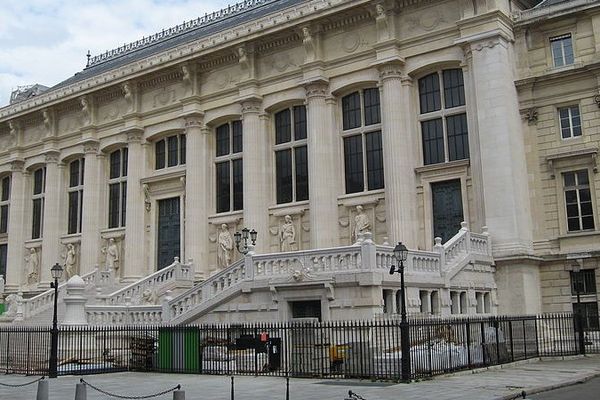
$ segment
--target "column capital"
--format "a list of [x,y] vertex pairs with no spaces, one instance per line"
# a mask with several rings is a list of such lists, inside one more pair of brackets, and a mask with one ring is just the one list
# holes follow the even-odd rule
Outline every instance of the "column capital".
[[403,69],[404,63],[398,60],[391,60],[393,61],[388,61],[380,63],[376,65],[381,79],[383,81],[390,79],[401,79],[403,76]]
[[252,97],[240,100],[242,109],[242,115],[249,114],[259,114],[262,110],[262,99],[255,97]]
[[195,113],[190,113],[182,116],[182,117],[184,121],[184,127],[186,131],[186,132],[193,128],[202,128],[204,124],[203,125],[204,118],[204,114],[200,112],[193,112]]
[[132,127],[120,132],[126,134],[128,143],[138,143],[142,141],[144,134],[144,129],[141,127]]
[[13,172],[24,172],[24,160],[19,159],[17,160],[12,160],[10,163],[12,173]]
[[45,161],[46,164],[57,164],[59,161],[60,155],[60,151],[56,150],[50,150],[44,153]]
[[329,81],[322,79],[317,80],[309,81],[303,84],[306,92],[307,99],[316,98],[325,98],[329,96]]
[[83,142],[82,141],[84,155],[85,154],[97,154],[99,149],[99,141],[94,139],[90,139]]

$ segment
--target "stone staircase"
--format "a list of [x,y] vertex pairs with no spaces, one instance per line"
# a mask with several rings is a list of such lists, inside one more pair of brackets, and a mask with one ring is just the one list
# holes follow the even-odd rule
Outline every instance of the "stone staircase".
[[[301,283],[308,280],[320,280],[333,293],[336,279],[342,275],[353,274],[352,278],[363,272],[378,273],[383,284],[390,282],[397,285],[397,278],[388,275],[389,267],[396,264],[391,246],[379,246],[372,241],[370,233],[366,233],[355,245],[325,249],[267,254],[255,254],[252,250],[242,259],[204,281],[176,295],[167,294],[152,304],[130,304],[117,301],[118,296],[110,297],[116,301],[98,305],[87,305],[86,310],[89,324],[100,325],[131,324],[137,325],[168,324],[179,325],[193,322],[236,296],[256,290],[273,290],[274,285]],[[466,266],[477,263],[488,266],[493,264],[490,239],[486,229],[482,234],[471,233],[464,222],[459,232],[444,245],[437,238],[433,251],[409,251],[405,267],[407,281],[424,282],[435,285],[444,285]]]

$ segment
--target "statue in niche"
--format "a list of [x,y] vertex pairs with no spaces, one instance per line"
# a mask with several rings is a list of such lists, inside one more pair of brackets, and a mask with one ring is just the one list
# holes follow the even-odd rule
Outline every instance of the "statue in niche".
[[222,224],[219,233],[217,242],[218,246],[217,261],[217,267],[221,269],[226,268],[230,264],[231,260],[232,253],[233,247],[233,239],[228,229],[228,224]]
[[28,284],[32,285],[39,282],[39,274],[38,270],[39,266],[39,256],[35,248],[29,248],[29,254],[26,258],[26,262],[27,280]]
[[308,27],[302,27],[303,43],[306,57],[305,62],[310,62],[316,60],[316,51],[315,46],[311,32]]
[[23,302],[22,292],[17,292],[19,293],[14,294],[16,293],[11,294],[6,297],[6,302],[7,306],[6,315],[11,317],[16,315]]
[[279,232],[280,248],[282,252],[291,251],[295,250],[294,249],[296,232],[293,223],[292,219],[290,215],[286,215],[284,218],[284,224],[280,227]]
[[356,208],[356,215],[354,219],[354,226],[352,236],[352,242],[354,243],[358,242],[360,235],[365,233],[369,231],[370,227],[370,221],[368,217],[364,211],[362,206],[358,205]]
[[378,33],[379,40],[388,39],[390,35],[389,34],[388,17],[385,8],[381,3],[376,5],[376,25]]
[[87,97],[83,96],[80,101],[82,114],[83,114],[83,119],[85,124],[89,124],[91,121],[91,107],[89,103],[89,101]]
[[71,243],[66,244],[67,249],[64,257],[65,259],[65,269],[66,279],[69,279],[77,273],[76,258],[76,253],[75,246]]
[[110,238],[108,242],[108,246],[103,249],[106,257],[105,266],[105,270],[109,271],[115,270],[115,275],[118,275],[119,265],[119,250],[114,238]]

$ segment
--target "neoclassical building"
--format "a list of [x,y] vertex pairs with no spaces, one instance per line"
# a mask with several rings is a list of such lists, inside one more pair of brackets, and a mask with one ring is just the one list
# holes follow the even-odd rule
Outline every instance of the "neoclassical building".
[[[50,266],[57,262],[68,266],[68,275],[89,275],[97,268],[110,270],[118,287],[134,282],[172,264],[174,256],[191,267],[192,286],[207,282],[222,291],[238,281],[284,270],[275,261],[280,253],[309,255],[315,265],[334,249],[362,248],[357,265],[366,265],[373,243],[373,263],[382,266],[383,249],[402,241],[412,252],[409,271],[424,271],[409,282],[409,310],[431,313],[531,313],[572,310],[574,289],[581,290],[587,312],[597,313],[598,260],[600,255],[600,183],[596,159],[600,137],[600,5],[597,1],[455,0],[248,0],[92,58],[84,70],[44,92],[0,109],[0,273],[6,276],[6,293],[23,292],[25,298],[49,288]],[[270,303],[254,312],[277,309],[295,285],[348,311],[366,305],[395,311],[398,285],[383,273],[338,277],[333,272],[320,282],[302,261],[288,280],[270,279],[256,295],[246,286],[212,307],[239,308],[246,303]],[[244,265],[244,256],[235,250],[234,233],[245,227],[258,231],[255,265],[234,278],[224,272]],[[469,234],[464,257],[455,256],[462,236]],[[434,257],[441,266],[428,268],[427,257]],[[317,271],[335,271],[336,260]],[[312,300],[295,294],[288,298]],[[174,315],[184,309],[173,306]]]

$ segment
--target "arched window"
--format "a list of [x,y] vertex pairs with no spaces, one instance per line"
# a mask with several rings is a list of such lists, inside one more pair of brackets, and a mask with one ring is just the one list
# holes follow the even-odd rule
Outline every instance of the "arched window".
[[219,213],[239,210],[243,210],[243,133],[242,122],[238,120],[221,125],[216,128],[216,154],[215,159],[216,181],[216,212]]
[[0,198],[0,234],[7,233],[8,231],[8,224],[9,212],[10,198],[11,180],[10,176],[6,176],[1,179]]
[[428,165],[469,158],[468,131],[462,70],[458,69],[448,69],[436,72],[419,79],[419,93],[420,113],[419,118],[421,126],[424,165]]
[[276,169],[276,196],[277,204],[308,200],[308,173],[307,138],[307,121],[305,105],[291,107],[275,114],[275,144],[274,148]]
[[122,148],[114,151],[110,155],[109,180],[109,192],[108,227],[113,228],[124,227],[126,222],[126,208],[128,157],[128,148]]
[[32,200],[33,204],[32,211],[32,239],[38,239],[42,237],[43,223],[44,205],[46,168],[42,167],[35,170],[33,174],[33,191]]
[[82,213],[84,174],[84,159],[80,158],[70,162],[69,167],[69,177],[68,198],[68,226],[67,233],[70,234],[80,233],[82,225]]
[[345,188],[347,194],[384,188],[384,176],[379,89],[375,88],[368,88],[350,94],[342,98],[342,111],[344,151],[345,179]]
[[162,139],[155,143],[155,169],[162,169],[166,167],[171,167],[179,165],[184,165],[186,162],[186,138],[185,134],[181,134],[177,135],[173,135]]

